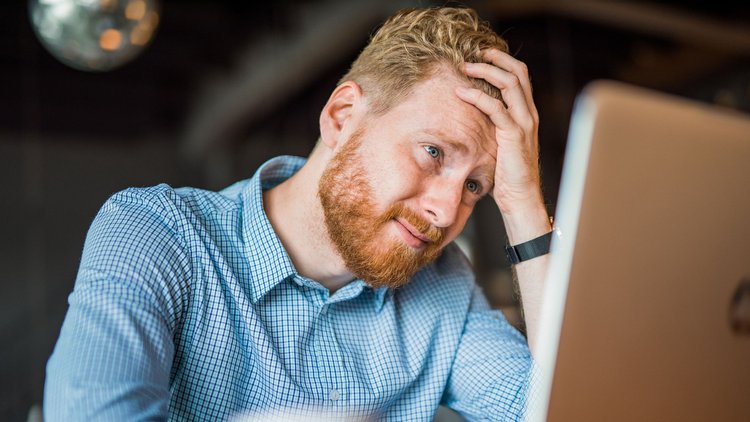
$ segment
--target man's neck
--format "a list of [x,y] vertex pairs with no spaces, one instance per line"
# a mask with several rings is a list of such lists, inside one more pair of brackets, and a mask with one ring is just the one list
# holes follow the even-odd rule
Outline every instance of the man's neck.
[[263,204],[266,215],[300,275],[318,281],[332,293],[350,282],[354,277],[348,270],[329,238],[325,224],[323,211],[317,195],[319,181],[325,166],[314,151],[306,163],[298,172],[281,184],[263,193]]

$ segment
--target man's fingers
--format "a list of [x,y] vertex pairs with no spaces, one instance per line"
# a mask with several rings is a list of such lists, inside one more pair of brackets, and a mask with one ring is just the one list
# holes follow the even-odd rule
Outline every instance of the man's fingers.
[[519,78],[514,74],[491,64],[481,63],[465,63],[464,70],[467,75],[476,78],[483,79],[501,90],[502,96],[504,101],[508,107],[508,111],[517,123],[528,130],[532,129],[535,122],[534,118],[528,107],[527,100],[523,87]]
[[468,103],[473,105],[488,116],[497,129],[503,132],[510,133],[514,131],[518,131],[518,136],[512,136],[522,141],[523,135],[519,126],[509,114],[502,102],[486,94],[478,89],[473,88],[457,87],[456,92],[457,96]]
[[532,92],[532,88],[526,64],[514,58],[508,54],[496,49],[489,49],[482,52],[482,57],[489,63],[515,75],[518,79],[523,90],[527,106],[535,121],[538,121],[538,114],[533,99]]

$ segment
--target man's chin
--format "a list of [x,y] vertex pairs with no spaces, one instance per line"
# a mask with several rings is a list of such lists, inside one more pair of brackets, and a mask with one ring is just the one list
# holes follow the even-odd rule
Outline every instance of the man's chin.
[[364,265],[359,267],[363,276],[358,277],[362,279],[371,287],[376,288],[384,287],[397,288],[406,285],[421,270],[433,262],[440,256],[441,250],[434,251],[426,247],[419,252],[402,243],[397,247],[398,252],[392,252],[391,256],[387,257],[374,255],[375,261],[371,260]]

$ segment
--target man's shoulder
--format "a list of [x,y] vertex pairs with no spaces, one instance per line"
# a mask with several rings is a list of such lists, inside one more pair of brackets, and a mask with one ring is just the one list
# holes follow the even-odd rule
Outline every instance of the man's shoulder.
[[129,187],[114,193],[105,202],[104,207],[141,206],[157,208],[164,207],[179,201],[179,196],[176,189],[165,183],[161,183],[153,186],[137,187]]
[[102,207],[100,213],[118,212],[124,217],[133,212],[140,213],[146,211],[154,213],[172,224],[176,224],[180,220],[187,218],[197,218],[202,219],[211,214],[231,212],[240,208],[241,204],[240,193],[247,180],[238,182],[226,189],[218,192],[192,187],[183,187],[175,188],[165,183],[143,187],[130,187],[117,192],[108,198]]

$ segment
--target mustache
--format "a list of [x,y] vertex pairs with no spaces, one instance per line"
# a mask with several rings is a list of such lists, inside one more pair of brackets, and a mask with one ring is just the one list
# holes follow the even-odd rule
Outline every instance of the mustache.
[[405,220],[432,242],[438,245],[442,244],[445,237],[445,232],[443,228],[436,227],[420,216],[415,212],[402,204],[396,204],[392,206],[381,216],[380,223],[384,223],[396,218],[401,218]]

